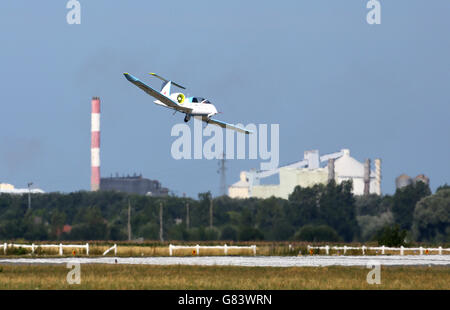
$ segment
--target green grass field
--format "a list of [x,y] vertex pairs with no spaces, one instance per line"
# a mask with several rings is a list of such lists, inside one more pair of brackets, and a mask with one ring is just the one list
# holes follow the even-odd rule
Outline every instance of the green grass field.
[[358,267],[299,267],[291,268],[269,267],[234,267],[200,266],[163,266],[82,264],[81,269],[81,284],[69,285],[66,280],[68,270],[65,265],[0,265],[0,289],[48,290],[57,289],[110,289],[114,290],[133,289],[191,290],[195,289],[254,290],[274,290],[283,289],[292,290],[315,289],[402,289],[416,289],[423,290],[442,289],[446,290],[450,289],[450,267],[381,267],[381,285],[368,285],[366,279],[369,269]]

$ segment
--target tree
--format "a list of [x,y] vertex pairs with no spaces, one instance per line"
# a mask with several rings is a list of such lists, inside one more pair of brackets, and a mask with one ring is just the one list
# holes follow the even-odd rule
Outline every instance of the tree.
[[63,231],[62,231],[66,220],[66,216],[65,213],[58,210],[55,210],[53,214],[52,215],[50,223],[51,223],[51,237],[57,239],[59,239]]
[[423,182],[419,181],[418,182],[396,190],[394,197],[393,206],[392,210],[394,217],[394,221],[399,224],[401,229],[410,230],[412,225],[413,219],[413,215],[416,204],[419,200],[431,194],[429,186]]
[[386,226],[381,230],[377,233],[376,238],[375,238],[380,246],[382,245],[390,247],[393,247],[404,246],[406,242],[405,238],[406,238],[407,231],[405,230],[401,230],[400,226],[397,224],[393,226]]
[[392,209],[393,200],[392,196],[387,195],[381,196],[375,194],[366,195],[356,196],[355,199],[356,214],[359,216],[378,216]]
[[188,237],[188,232],[185,226],[181,224],[177,224],[179,225],[174,225],[168,232],[168,239],[171,240],[181,241],[182,240],[188,240],[189,236]]
[[446,182],[446,184],[440,186],[436,189],[436,193],[440,191],[441,190],[450,189],[450,184],[449,186]]
[[389,211],[383,213],[378,216],[374,216],[368,215],[357,216],[357,219],[361,234],[362,241],[367,241],[373,239],[376,234],[387,225],[392,225],[394,222],[392,213]]
[[340,240],[340,238],[336,231],[332,228],[326,225],[321,225],[317,226],[311,225],[305,225],[297,232],[294,238],[296,240],[302,241],[317,242],[322,242],[326,241],[335,242]]
[[349,242],[353,240],[353,238],[359,234],[359,227],[356,220],[355,201],[352,191],[352,181],[344,181],[337,185],[333,180],[326,185],[324,193],[320,197],[320,207],[322,215],[326,224],[334,229],[344,241]]
[[352,241],[354,237],[358,235],[359,229],[356,218],[355,205],[355,200],[352,191],[352,181],[345,181],[337,185],[334,181],[330,181],[327,185],[319,184],[312,187],[304,188],[297,186],[289,197],[290,206],[289,215],[289,219],[295,227],[301,227],[307,225],[326,225],[334,229],[343,240],[348,241]]
[[107,237],[107,225],[101,214],[99,207],[90,207],[85,210],[80,210],[80,214],[78,216],[80,219],[80,224],[74,225],[70,234],[70,238],[73,240],[105,240]]
[[246,226],[248,227],[241,227],[239,230],[238,237],[239,241],[249,241],[264,240],[264,234],[258,229],[251,227]]
[[421,199],[417,204],[414,211],[412,229],[414,238],[418,241],[439,242],[450,242],[450,188],[442,188],[433,195]]
[[233,227],[228,225],[229,226],[225,226],[222,230],[220,238],[221,240],[225,240],[236,241],[237,239],[237,231]]

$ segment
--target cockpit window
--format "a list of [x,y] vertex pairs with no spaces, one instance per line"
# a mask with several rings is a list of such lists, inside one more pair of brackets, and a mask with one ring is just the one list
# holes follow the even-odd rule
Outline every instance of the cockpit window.
[[192,102],[194,103],[198,103],[209,104],[212,103],[208,100],[204,98],[200,97],[192,97]]

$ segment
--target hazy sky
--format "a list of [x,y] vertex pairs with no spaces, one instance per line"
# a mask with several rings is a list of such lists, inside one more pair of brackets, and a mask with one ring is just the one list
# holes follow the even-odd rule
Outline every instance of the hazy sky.
[[[432,190],[450,180],[450,99],[450,0],[381,0],[381,25],[370,25],[366,22],[367,0],[251,1],[81,1],[81,25],[69,25],[66,21],[66,0],[42,1],[9,0],[0,2],[0,61],[2,72],[0,79],[0,180],[23,188],[30,181],[43,190],[67,192],[90,188],[90,113],[92,96],[100,96],[102,103],[101,130],[101,175],[142,173],[146,177],[159,180],[176,194],[196,197],[197,193],[210,190],[216,195],[219,190],[218,160],[176,160],[171,157],[171,128],[176,123],[183,122],[183,116],[154,105],[151,98],[126,80],[121,72],[130,72],[156,88],[160,87],[159,81],[148,76],[147,72],[156,72],[189,88],[187,93],[209,98],[223,113],[219,118],[228,122],[280,124],[280,165],[303,159],[304,150],[318,149],[322,155],[349,147],[352,156],[360,160],[382,158],[382,192],[395,192],[395,177],[403,173],[413,176],[423,173],[430,177]],[[227,184],[238,181],[240,171],[259,167],[261,160],[228,160],[227,165]]]

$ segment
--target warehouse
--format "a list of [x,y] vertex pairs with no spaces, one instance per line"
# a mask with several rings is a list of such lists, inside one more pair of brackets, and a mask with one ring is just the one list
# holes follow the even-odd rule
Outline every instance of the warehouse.
[[[242,171],[240,175],[240,180],[229,187],[229,196],[232,198],[247,198],[251,197],[260,198],[267,198],[273,196],[287,199],[296,186],[307,187],[317,184],[326,184],[329,180],[334,179],[338,185],[343,181],[348,180],[353,180],[353,194],[358,195],[369,194],[374,194],[381,195],[381,159],[375,159],[375,170],[370,170],[370,158],[363,163],[350,156],[350,149],[343,149],[339,152],[319,156],[319,150],[304,151],[304,160],[272,170],[258,171],[254,170],[246,171]],[[279,184],[275,184],[261,185],[260,181],[275,174],[279,174]]]

